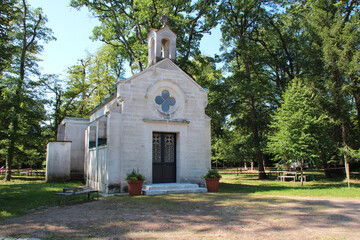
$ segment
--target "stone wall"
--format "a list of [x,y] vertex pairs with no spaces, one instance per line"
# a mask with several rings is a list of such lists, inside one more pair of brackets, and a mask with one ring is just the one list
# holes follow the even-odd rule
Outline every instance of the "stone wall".
[[89,119],[78,118],[74,118],[66,117],[61,123],[58,127],[58,141],[72,141],[71,151],[70,174],[70,180],[79,180],[84,181],[84,170],[85,148],[85,131],[89,123]]
[[70,172],[71,152],[71,148],[72,142],[49,142],[47,146],[46,170],[46,182],[53,181],[63,181],[70,180]]
[[96,148],[90,149],[89,154],[89,159],[87,163],[87,185],[91,187],[92,188],[97,189],[103,192],[110,193],[107,189],[107,169],[106,165],[107,155],[107,148],[106,146],[102,146],[97,149]]

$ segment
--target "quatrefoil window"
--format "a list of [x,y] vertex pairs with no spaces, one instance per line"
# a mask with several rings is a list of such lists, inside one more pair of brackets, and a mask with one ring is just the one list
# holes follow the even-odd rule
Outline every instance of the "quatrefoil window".
[[170,98],[170,94],[167,90],[163,90],[161,94],[161,96],[157,96],[155,99],[156,104],[160,105],[161,106],[161,110],[166,113],[167,112],[169,111],[170,107],[170,106],[174,106],[176,103],[176,102],[175,98],[171,97]]

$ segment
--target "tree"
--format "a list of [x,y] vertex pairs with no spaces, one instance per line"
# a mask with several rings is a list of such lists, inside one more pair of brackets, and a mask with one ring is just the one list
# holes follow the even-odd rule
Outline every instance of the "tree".
[[79,60],[77,65],[69,67],[68,72],[68,78],[66,82],[66,88],[62,89],[59,101],[61,107],[57,109],[59,122],[57,124],[66,116],[81,117],[87,117],[89,112],[109,96],[116,91],[116,82],[120,79],[124,73],[123,62],[124,60],[118,50],[120,50],[110,45],[104,45],[94,54],[89,54],[86,58]]
[[129,0],[123,1],[101,0],[72,0],[70,5],[78,9],[85,6],[100,20],[101,26],[95,27],[93,33],[95,38],[115,47],[118,47],[122,57],[127,60],[133,74],[141,71],[145,68],[147,61],[147,46],[146,37],[152,27],[157,29],[161,27],[161,16],[168,15],[171,20],[168,25],[178,34],[178,63],[185,71],[192,57],[199,55],[199,43],[204,33],[208,33],[216,23],[216,13],[215,8],[217,0],[180,1],[176,0],[169,1],[159,0]]
[[122,56],[118,49],[110,45],[103,45],[97,52],[96,54],[90,56],[89,75],[89,82],[93,90],[91,96],[90,95],[92,105],[94,107],[106,98],[116,91],[116,82],[121,79],[125,72],[123,65],[125,61]]
[[321,159],[323,150],[330,144],[330,148],[334,145],[330,138],[327,130],[331,125],[327,114],[318,103],[317,99],[319,96],[314,95],[303,83],[301,80],[295,78],[292,83],[287,89],[284,94],[281,107],[274,113],[270,127],[273,131],[273,134],[269,136],[269,141],[267,145],[267,149],[270,153],[274,154],[276,159],[281,159],[284,163],[299,162],[301,170],[301,186],[303,186],[303,167],[305,161],[313,161]]
[[252,39],[257,36],[266,18],[266,11],[262,4],[262,1],[247,0],[243,1],[223,0],[219,6],[219,11],[221,14],[223,21],[222,29],[223,57],[227,64],[227,70],[231,73],[226,80],[230,88],[230,111],[229,124],[243,132],[251,133],[247,147],[254,150],[251,157],[255,159],[258,165],[260,179],[266,178],[265,169],[263,163],[263,151],[262,151],[268,118],[272,107],[274,98],[272,96],[274,89],[267,75],[266,60],[268,57],[260,44]]
[[228,100],[226,93],[229,89],[224,81],[223,74],[222,70],[217,69],[216,62],[214,58],[208,56],[200,55],[191,61],[191,63],[188,68],[188,72],[198,84],[204,88],[209,91],[208,98],[208,104],[206,108],[206,113],[211,119],[211,124],[212,138],[216,138],[222,135],[224,129],[223,127],[225,123],[225,117],[228,113],[227,114]]
[[87,58],[79,60],[79,64],[69,67],[68,70],[69,77],[66,85],[66,89],[64,93],[63,117],[67,116],[82,117],[87,117],[88,113],[95,105],[90,105],[90,95],[93,89],[90,82],[89,77],[89,70],[91,58],[87,56]]
[[58,126],[63,118],[62,109],[61,109],[63,102],[64,87],[62,82],[57,75],[47,74],[42,76],[39,85],[44,87],[44,92],[49,91],[47,95],[47,103],[49,106],[50,110],[48,114],[48,117],[50,121],[49,129],[50,140],[55,141],[57,138]]
[[[359,39],[359,4],[355,1],[332,1],[314,0],[304,1],[300,0],[290,1],[247,0],[241,1],[223,0],[218,7],[219,17],[221,19],[223,59],[228,74],[225,80],[230,87],[229,96],[229,112],[227,124],[231,126],[231,131],[241,132],[245,137],[250,133],[251,138],[242,143],[247,145],[247,149],[254,149],[253,155],[261,170],[262,168],[263,150],[266,145],[269,130],[267,126],[269,122],[271,113],[281,106],[282,95],[289,82],[298,77],[306,81],[306,85],[323,96],[329,96],[318,101],[337,122],[343,122],[342,127],[330,133],[334,140],[344,145],[360,147],[359,142],[355,136],[359,131],[356,103],[358,87]],[[324,159],[323,163],[325,168],[331,156],[337,156],[337,148],[330,144],[333,148],[323,155]],[[263,175],[259,178],[265,177],[264,171]]]
[[216,62],[214,58],[208,56],[200,55],[191,61],[191,63],[188,68],[188,72],[194,79],[201,86],[208,90],[208,104],[206,108],[206,113],[211,119],[211,136],[212,158],[216,166],[219,159],[225,161],[230,158],[230,151],[224,152],[222,148],[225,141],[224,138],[228,138],[228,132],[225,126],[226,122],[226,115],[228,115],[229,96],[225,93],[229,91],[229,87],[224,80],[223,74],[222,70],[217,69]]
[[[340,145],[342,149],[350,149],[360,147],[357,135],[359,134],[358,127],[360,118],[359,111],[360,104],[359,71],[358,73],[360,53],[359,49],[360,43],[360,31],[358,27],[360,23],[359,15],[360,13],[360,3],[354,0],[340,1],[309,0],[307,3],[307,9],[311,9],[308,13],[307,30],[310,33],[313,40],[313,44],[317,49],[318,54],[317,58],[321,60],[321,68],[316,74],[320,76],[322,87],[325,93],[331,96],[332,100],[331,104],[327,106],[330,113],[339,124],[336,140]],[[348,181],[348,185],[350,188],[349,177],[350,179],[349,155],[349,151],[342,151],[345,165],[346,174]]]
[[44,117],[45,112],[39,94],[34,91],[34,82],[30,79],[31,74],[37,73],[37,62],[38,60],[36,56],[43,48],[38,41],[48,41],[52,39],[51,34],[51,30],[45,27],[46,17],[42,14],[40,9],[31,10],[25,0],[15,6],[19,12],[12,24],[13,30],[10,34],[11,43],[15,49],[9,65],[5,70],[2,78],[3,89],[0,101],[4,108],[2,121],[3,123],[1,133],[3,137],[1,143],[5,151],[6,161],[6,168],[5,181],[11,180],[11,170],[15,159],[21,162],[22,154],[33,152],[32,146],[27,145],[34,142],[33,133],[39,138],[41,134],[40,127],[40,122]]
[[48,130],[52,139],[56,139],[58,126],[64,118],[68,116],[77,117],[87,117],[90,110],[91,110],[116,91],[116,82],[120,79],[124,73],[123,62],[124,60],[116,48],[110,45],[104,45],[94,54],[88,54],[86,58],[79,60],[77,64],[68,68],[68,75],[66,80],[59,79],[56,75],[43,75],[39,84],[43,87],[44,91],[48,91],[47,100],[50,110],[49,114],[50,126]]
[[10,62],[10,60],[14,51],[14,47],[11,43],[11,39],[10,39],[12,28],[12,23],[15,19],[17,15],[19,12],[17,8],[15,6],[16,0],[2,0],[0,6],[0,75],[1,77],[3,70],[7,67]]

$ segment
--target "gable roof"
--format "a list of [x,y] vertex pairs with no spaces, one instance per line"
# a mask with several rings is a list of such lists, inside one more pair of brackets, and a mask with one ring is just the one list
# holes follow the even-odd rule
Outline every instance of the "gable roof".
[[115,95],[116,92],[114,92],[112,93],[97,105],[91,110],[87,113],[90,115],[95,112],[96,112],[96,110],[100,108],[104,105],[105,105],[116,97],[116,93]]
[[[161,66],[162,65],[169,64],[175,71],[175,69],[178,70],[191,81],[192,81],[194,85],[195,85],[202,91],[206,93],[208,93],[208,91],[203,88],[187,73],[183,70],[171,60],[168,58],[166,58],[162,60],[153,65],[152,65],[141,72],[129,78],[124,81],[121,81],[121,83],[125,83],[130,82],[140,76],[146,73],[154,68],[157,68]],[[119,80],[118,85],[120,82]]]
[[167,25],[165,25],[165,26],[159,29],[152,28],[149,32],[147,36],[147,39],[149,39],[150,34],[153,32],[157,34],[159,34],[163,31],[167,30],[171,33],[176,37],[177,37],[177,34]]
[[[187,73],[183,70],[171,60],[168,58],[166,58],[144,70],[139,73],[128,78],[127,79],[123,78],[119,79],[116,83],[117,86],[117,84],[130,82],[133,80],[146,73],[152,69],[160,66],[165,64],[169,64],[172,68],[178,70],[191,81],[196,86],[202,91],[207,94],[208,90],[203,88]],[[96,112],[96,110],[100,108],[105,105],[116,97],[116,92],[115,92],[110,95],[110,96],[106,98],[88,113],[89,114]]]

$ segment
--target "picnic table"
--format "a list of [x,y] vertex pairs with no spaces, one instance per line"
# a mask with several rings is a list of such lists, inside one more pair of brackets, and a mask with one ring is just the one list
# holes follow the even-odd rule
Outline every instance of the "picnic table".
[[306,175],[300,176],[302,175],[298,172],[292,171],[279,171],[278,174],[279,174],[277,178],[279,180],[284,182],[285,181],[288,179],[295,181],[293,182],[300,181],[301,181],[301,179],[305,182],[309,179],[310,175]]
[[278,176],[277,179],[284,182],[287,179],[293,180],[295,183],[298,178],[298,174],[297,172],[287,171],[280,171]]

